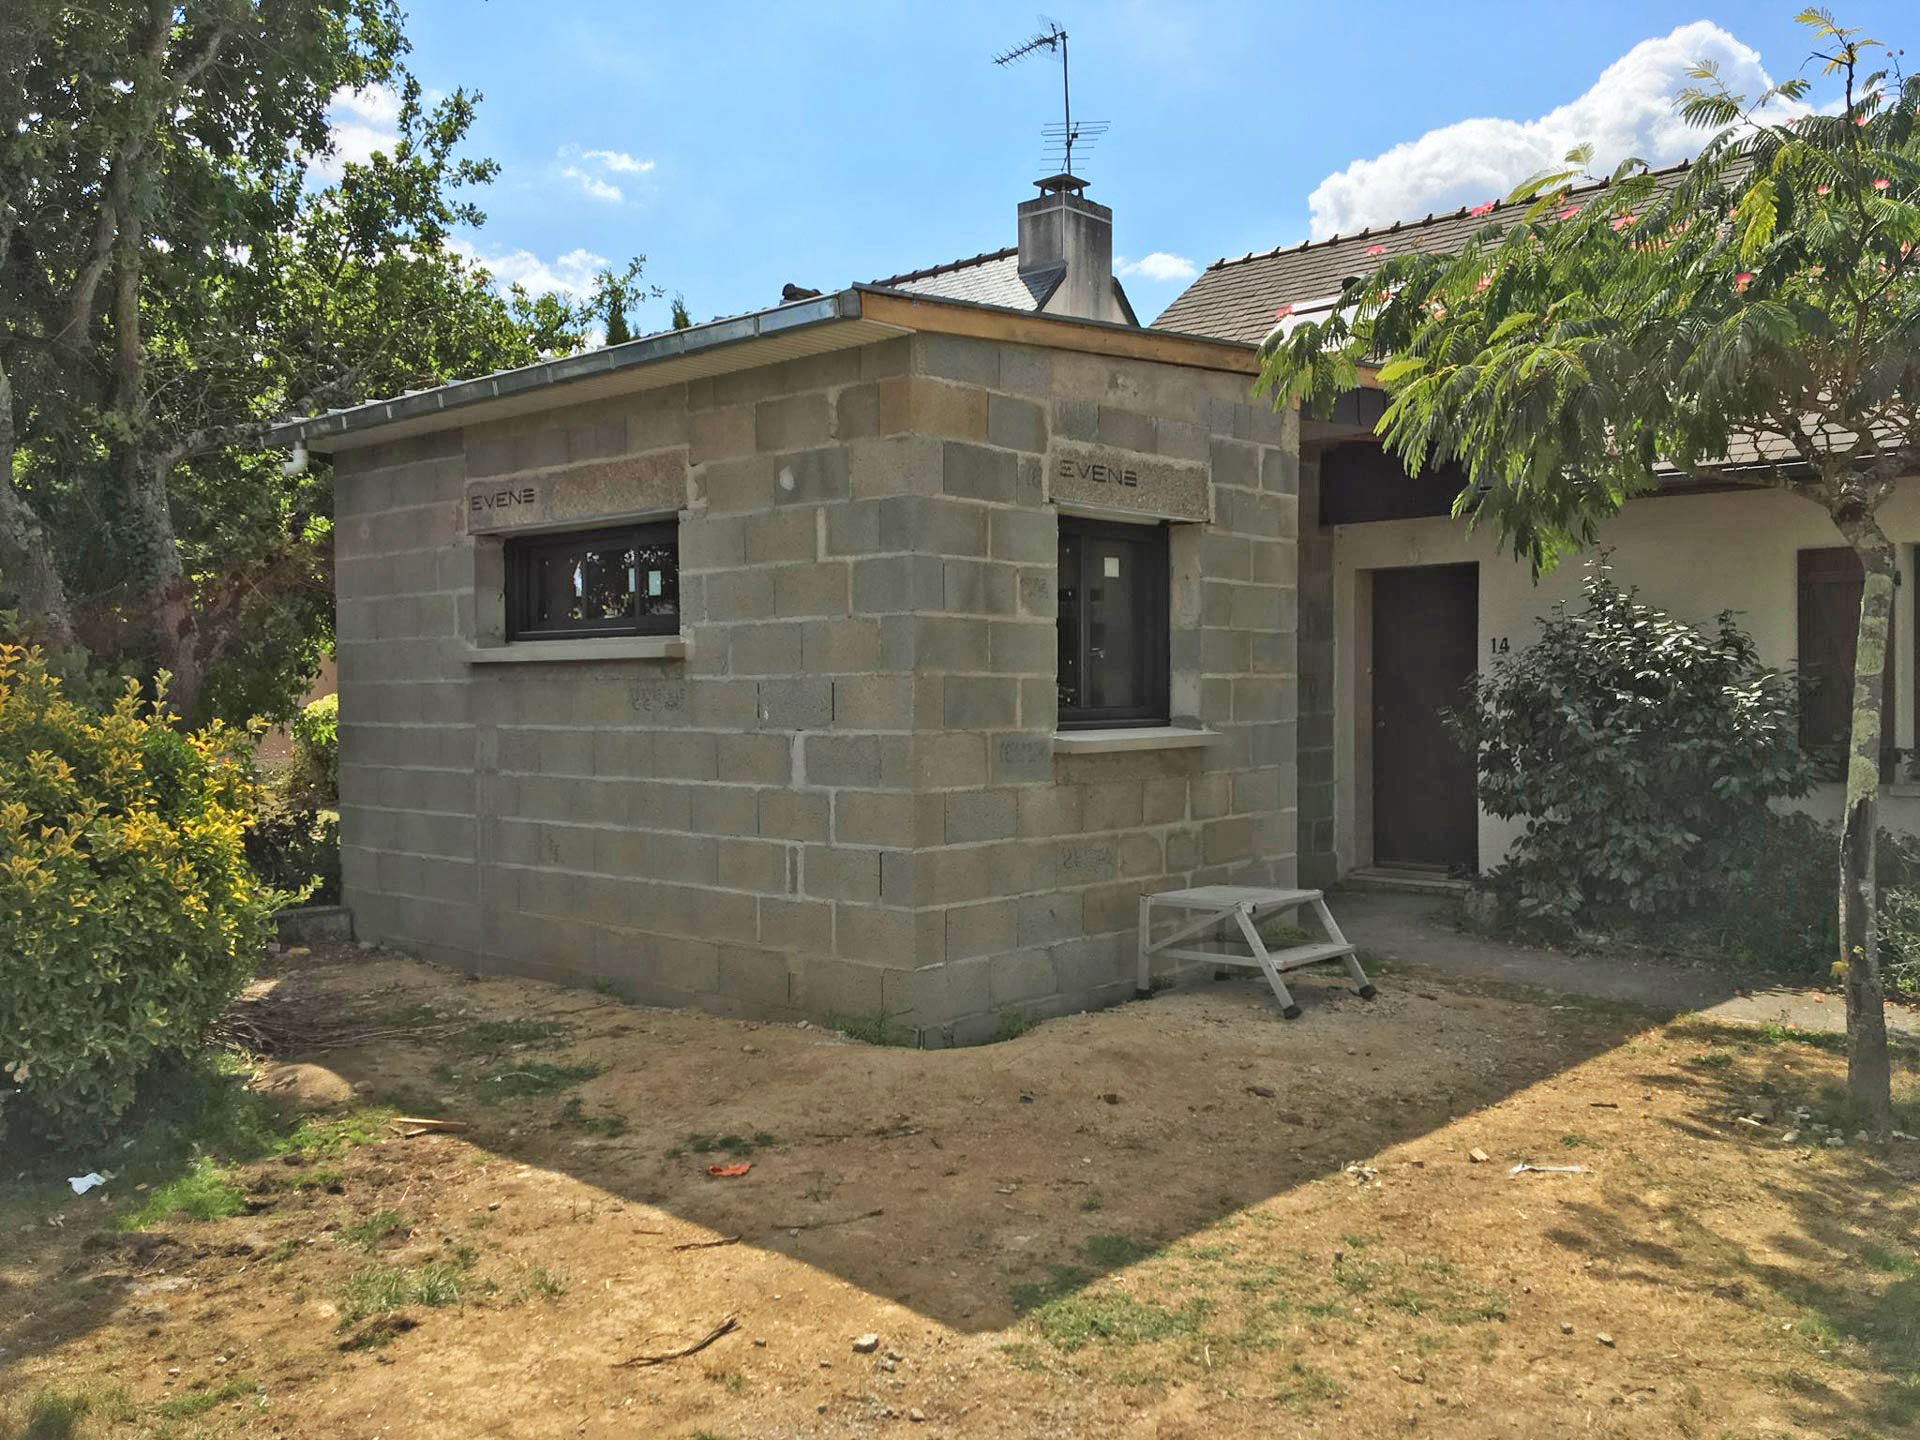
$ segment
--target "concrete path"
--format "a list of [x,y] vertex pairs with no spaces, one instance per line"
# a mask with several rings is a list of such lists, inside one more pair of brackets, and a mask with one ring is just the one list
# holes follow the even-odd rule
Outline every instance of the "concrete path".
[[[1452,903],[1444,898],[1371,890],[1339,890],[1329,895],[1329,903],[1342,930],[1361,948],[1362,956],[1377,955],[1445,973],[1490,978],[1572,994],[1630,1002],[1660,1011],[1695,1012],[1713,1020],[1758,1024],[1778,1022],[1809,1030],[1845,1031],[1844,1001],[1838,990],[1822,991],[1784,982],[1777,976],[1743,974],[1679,962],[1564,953],[1481,938],[1456,930],[1450,922]],[[1920,1006],[1888,1004],[1889,1029],[1920,1037]]]

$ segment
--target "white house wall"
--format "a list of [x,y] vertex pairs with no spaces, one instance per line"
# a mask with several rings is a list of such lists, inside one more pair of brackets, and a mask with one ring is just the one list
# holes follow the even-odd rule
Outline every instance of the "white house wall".
[[[1633,502],[1602,531],[1620,584],[1638,588],[1645,600],[1691,622],[1709,621],[1723,609],[1735,610],[1769,665],[1793,666],[1797,644],[1797,551],[1845,544],[1821,509],[1779,491],[1656,496]],[[1449,517],[1333,526],[1335,745],[1335,851],[1340,873],[1371,863],[1370,723],[1371,571],[1383,568],[1479,561],[1479,652],[1482,669],[1503,639],[1517,651],[1537,638],[1537,619],[1559,600],[1577,599],[1586,565],[1576,556],[1537,582],[1498,545],[1490,528],[1475,530]],[[1914,669],[1915,604],[1914,545],[1920,542],[1920,477],[1912,477],[1882,511],[1882,527],[1899,548],[1902,581],[1896,604],[1896,745],[1911,751],[1915,740]],[[1894,830],[1920,835],[1920,784],[1900,783],[1883,791],[1882,823]],[[1480,868],[1498,863],[1522,827],[1481,812],[1478,829]],[[1821,787],[1805,804],[1822,818],[1838,818],[1841,796],[1838,784]]]

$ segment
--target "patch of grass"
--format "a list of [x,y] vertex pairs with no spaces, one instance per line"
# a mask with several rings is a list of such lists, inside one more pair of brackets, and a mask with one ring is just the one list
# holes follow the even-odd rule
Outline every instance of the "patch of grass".
[[564,1274],[539,1263],[532,1263],[524,1266],[520,1283],[513,1293],[514,1303],[525,1303],[533,1299],[557,1300],[566,1296],[571,1284]]
[[1090,1272],[1078,1266],[1061,1264],[1049,1264],[1047,1268],[1047,1279],[1025,1282],[1013,1287],[1010,1298],[1016,1314],[1027,1315],[1084,1287],[1094,1278]]
[[51,1387],[42,1388],[27,1406],[18,1430],[8,1427],[5,1433],[12,1440],[74,1440],[83,1433],[82,1426],[90,1417],[110,1423],[125,1423],[133,1421],[137,1412],[126,1390],[119,1386],[93,1386],[70,1391]]
[[777,1136],[765,1131],[759,1131],[750,1136],[742,1136],[730,1133],[689,1133],[677,1144],[666,1152],[666,1159],[677,1159],[689,1155],[723,1154],[735,1158],[743,1158],[779,1143]]
[[218,1406],[254,1393],[257,1387],[251,1382],[236,1378],[215,1387],[192,1390],[170,1397],[154,1407],[154,1413],[164,1419],[174,1420],[190,1418],[204,1414]]
[[571,1027],[557,1022],[520,1018],[476,1021],[442,1043],[443,1048],[460,1055],[481,1056],[520,1047],[553,1047],[570,1036]]
[[1001,1347],[1001,1352],[1014,1367],[1028,1372],[1036,1372],[1044,1369],[1044,1363],[1037,1348],[1031,1342],[1012,1342]]
[[561,1110],[561,1122],[587,1133],[605,1138],[616,1138],[628,1132],[628,1122],[624,1115],[614,1110],[604,1110],[595,1114],[587,1114],[581,1097],[573,1096],[566,1101]]
[[1559,1144],[1564,1148],[1575,1148],[1594,1145],[1596,1142],[1584,1135],[1574,1132],[1569,1132],[1560,1136]]
[[1034,1029],[1039,1022],[1024,1010],[1016,1007],[1000,1010],[995,1038],[997,1042],[1011,1041],[1020,1037]]
[[1905,1278],[1912,1278],[1920,1273],[1920,1266],[1911,1255],[1901,1254],[1876,1244],[1869,1244],[1861,1252],[1861,1260],[1868,1268],[1881,1273],[1895,1275]]
[[1102,1209],[1104,1202],[1102,1195],[1098,1190],[1091,1190],[1082,1200],[1079,1207],[1083,1213],[1094,1213]]
[[1082,1292],[1043,1303],[1027,1317],[1043,1339],[1060,1350],[1071,1352],[1091,1343],[1126,1346],[1189,1336],[1197,1332],[1210,1307],[1204,1299],[1195,1298],[1176,1311],[1152,1301],[1142,1301],[1117,1291]]
[[346,1177],[344,1172],[334,1167],[320,1167],[298,1173],[288,1183],[297,1190],[321,1189],[330,1190],[344,1185]]
[[118,1219],[118,1228],[129,1231],[146,1230],[167,1220],[177,1218],[196,1221],[211,1221],[239,1215],[246,1210],[246,1198],[225,1169],[204,1157],[193,1162],[184,1174],[147,1192],[139,1206]]
[[374,1315],[390,1314],[413,1303],[436,1308],[458,1304],[463,1295],[461,1268],[446,1263],[432,1263],[416,1267],[368,1266],[353,1273],[342,1290],[341,1321],[342,1328]]
[[882,1009],[867,1014],[845,1015],[829,1012],[828,1025],[852,1040],[871,1045],[887,1047],[910,1047],[915,1043],[912,1029],[894,1023],[894,1018]]
[[372,1248],[387,1238],[408,1228],[408,1223],[397,1211],[383,1210],[365,1220],[344,1228],[341,1233],[347,1240],[367,1248]]
[[1154,1253],[1157,1247],[1149,1245],[1122,1234],[1100,1234],[1089,1237],[1080,1245],[1080,1254],[1089,1262],[1103,1269],[1114,1269],[1130,1265]]
[[1277,1402],[1296,1409],[1302,1409],[1339,1399],[1344,1392],[1329,1374],[1311,1365],[1296,1361],[1291,1362],[1282,1376],[1272,1398]]
[[603,1068],[595,1063],[567,1064],[535,1061],[517,1064],[515,1068],[490,1075],[467,1075],[464,1082],[470,1093],[477,1099],[486,1104],[537,1098],[558,1093],[597,1077]]

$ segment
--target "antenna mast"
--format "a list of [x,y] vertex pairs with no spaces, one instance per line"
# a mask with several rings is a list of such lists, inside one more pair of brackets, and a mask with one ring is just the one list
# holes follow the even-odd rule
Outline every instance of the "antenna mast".
[[[1077,143],[1083,150],[1090,149],[1095,139],[1106,131],[1109,125],[1105,121],[1074,123],[1071,112],[1070,74],[1068,56],[1068,33],[1052,20],[1042,17],[1046,30],[1037,33],[1021,44],[994,56],[994,64],[1006,66],[1044,49],[1058,54],[1062,65],[1063,123],[1043,126],[1043,136],[1050,147],[1056,145],[1062,147],[1058,165],[1060,179],[1077,180],[1073,173],[1073,152]],[[1050,153],[1045,163],[1053,163]]]

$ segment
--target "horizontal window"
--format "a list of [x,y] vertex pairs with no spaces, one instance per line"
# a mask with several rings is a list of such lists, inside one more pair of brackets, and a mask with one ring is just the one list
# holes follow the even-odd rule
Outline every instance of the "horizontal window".
[[676,521],[586,531],[515,538],[505,542],[507,638],[516,641],[678,633],[680,626]]
[[1058,722],[1063,729],[1105,726],[1166,724],[1169,712],[1169,568],[1167,527],[1092,521],[1063,515],[1058,524]]

